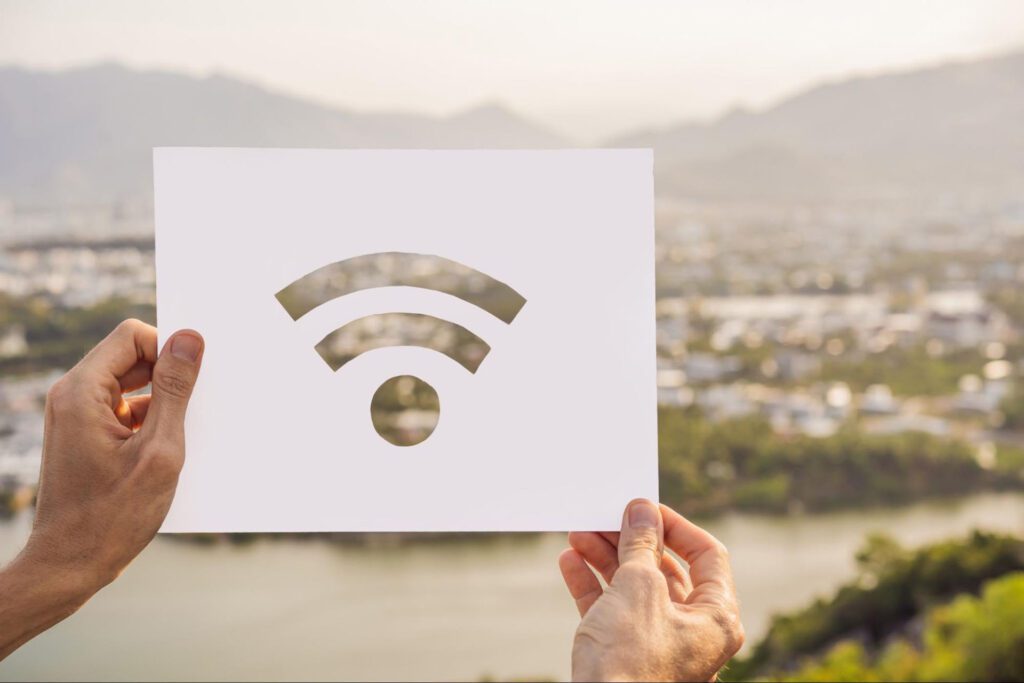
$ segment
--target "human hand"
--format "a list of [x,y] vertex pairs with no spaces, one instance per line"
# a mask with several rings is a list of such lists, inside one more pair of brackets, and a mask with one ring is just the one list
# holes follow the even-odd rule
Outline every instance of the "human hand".
[[[659,507],[647,500],[635,500],[626,507],[621,533],[574,532],[569,535],[570,547],[558,558],[562,575],[582,617],[574,639],[572,655],[572,680],[599,681],[710,681],[743,644],[744,637],[727,551],[713,536],[664,505]],[[689,564],[689,572],[673,557],[663,551],[666,544]],[[598,571],[609,585],[604,590],[591,567]]]
[[[152,539],[166,517],[185,457],[184,414],[201,365],[204,343],[198,332],[180,331],[170,338],[157,356],[157,329],[134,319],[123,322],[51,388],[47,395],[41,472],[34,525],[25,549],[0,575],[0,659],[37,634],[72,613],[99,589],[111,582]],[[151,395],[127,397],[123,396],[153,382]]]

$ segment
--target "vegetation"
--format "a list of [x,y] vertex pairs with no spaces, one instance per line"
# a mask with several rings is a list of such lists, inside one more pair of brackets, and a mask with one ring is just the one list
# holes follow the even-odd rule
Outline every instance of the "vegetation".
[[0,489],[0,520],[4,520],[13,516],[16,512],[15,503],[16,495],[16,491],[13,486],[5,486]]
[[1024,431],[1024,381],[1018,380],[1015,385],[1011,395],[1004,400],[1001,406],[1002,411],[1004,415],[1003,428],[1009,430]]
[[[782,387],[805,384],[809,381],[843,381],[855,391],[862,391],[872,384],[887,384],[897,396],[936,396],[957,393],[959,380],[966,374],[980,374],[986,361],[984,355],[976,348],[957,349],[938,355],[929,353],[924,344],[904,347],[892,346],[876,354],[853,350],[837,356],[830,355],[821,348],[813,350],[801,346],[797,350],[814,355],[821,360],[821,369],[810,376],[791,378],[765,375],[763,362],[777,357],[780,352],[795,349],[771,340],[763,340],[760,344],[750,347],[742,343],[735,344],[724,353],[739,360],[740,368],[733,376],[738,379]],[[694,338],[687,343],[688,352],[717,353],[711,344],[709,332],[699,320],[692,323]],[[849,331],[830,335],[824,341],[841,341],[844,349],[856,349],[853,336]]]
[[[959,495],[987,489],[1024,488],[1024,450],[1000,445],[995,470],[981,468],[967,445],[916,433],[871,437],[851,427],[828,439],[785,438],[774,434],[767,422],[755,417],[712,424],[698,410],[662,406],[659,411],[661,493],[666,502],[689,514],[711,514],[730,509],[771,512],[798,510],[815,511],[867,505],[904,503],[929,497]],[[29,349],[26,355],[0,359],[0,374],[70,367],[123,318],[130,316],[153,322],[154,307],[115,299],[86,308],[61,308],[41,298],[13,298],[0,295],[0,329],[13,326],[24,330]],[[906,366],[923,372],[917,379],[936,388],[947,385],[960,370],[937,370],[931,376],[911,359],[924,351],[907,349]],[[1013,398],[1004,406],[1007,427],[1016,428],[1024,418],[1024,406]],[[395,395],[380,395],[376,409],[394,413],[409,406]],[[855,370],[854,385],[877,381],[870,367]],[[743,366],[755,368],[762,359],[763,349],[753,349]],[[949,362],[974,365],[978,359],[966,356]],[[898,386],[901,369],[888,377]]]
[[848,383],[853,390],[860,391],[872,384],[887,384],[896,395],[938,395],[956,393],[960,378],[967,374],[979,373],[986,359],[975,349],[964,349],[936,357],[929,354],[922,345],[907,348],[892,347],[881,353],[850,355],[826,359],[823,365],[821,379],[828,381],[843,381]]
[[0,482],[0,521],[9,519],[22,510],[34,504],[35,489],[20,484],[12,477],[1,477]]
[[833,647],[822,660],[806,663],[785,681],[1024,681],[1024,621],[1019,617],[1024,611],[1024,573],[1016,573],[986,583],[980,598],[968,595],[959,596],[948,606],[937,608],[926,618],[920,650],[907,639],[900,639],[887,646],[881,654],[873,659],[859,642],[845,641]]
[[707,421],[697,409],[659,408],[660,475],[662,499],[687,514],[708,514],[730,509],[777,512],[795,509],[816,511],[865,505],[898,504],[931,497],[960,495],[987,489],[1024,488],[1024,457],[1011,449],[1000,449],[995,470],[981,468],[968,445],[917,432],[873,437],[851,428],[825,439],[778,437],[764,419],[753,417],[718,423]]
[[1018,326],[1024,325],[1024,292],[1021,292],[1019,287],[1012,283],[998,288],[994,288],[988,294],[987,298],[989,302],[1004,312],[1013,323]]
[[28,347],[27,354],[0,359],[0,373],[7,374],[31,372],[52,368],[68,368],[76,364],[88,350],[104,337],[125,318],[135,317],[150,323],[155,323],[155,308],[150,305],[136,304],[120,299],[109,299],[90,307],[82,308],[67,308],[54,305],[42,297],[18,298],[0,293],[0,329],[16,327],[24,330]]
[[860,572],[857,580],[840,588],[832,601],[819,601],[799,613],[774,618],[769,632],[749,658],[735,661],[729,670],[727,680],[746,680],[756,677],[808,681],[961,680],[1024,681],[1024,575],[1024,540],[977,532],[965,540],[942,542],[910,553],[885,537],[872,537],[858,557]]

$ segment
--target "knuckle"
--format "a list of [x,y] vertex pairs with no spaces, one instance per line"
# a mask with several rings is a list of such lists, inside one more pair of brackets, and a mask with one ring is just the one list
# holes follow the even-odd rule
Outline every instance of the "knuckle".
[[742,648],[746,641],[746,636],[744,627],[737,620],[737,625],[733,635],[733,643],[735,646],[735,651],[738,651]]
[[144,443],[141,449],[140,457],[147,462],[158,459],[161,459],[171,455],[171,449],[167,445],[160,441],[150,441]]
[[73,381],[69,375],[64,375],[53,384],[46,393],[46,404],[49,409],[59,411],[66,407],[70,401],[71,397],[74,392],[73,386]]
[[145,456],[146,469],[149,476],[162,483],[171,480],[176,480],[181,470],[183,463],[177,452],[164,446],[151,449]]
[[625,541],[627,551],[648,551],[654,553],[655,555],[659,554],[660,546],[658,538],[655,532],[638,534]]
[[593,620],[583,620],[578,627],[574,636],[573,649],[574,654],[578,652],[601,650],[605,648],[608,640],[608,636],[602,624]]
[[180,370],[168,368],[164,367],[155,372],[153,382],[158,391],[164,394],[179,398],[186,398],[190,395],[192,388],[192,379],[188,374]]
[[659,569],[647,563],[635,562],[629,562],[620,566],[618,573],[624,574],[624,578],[632,582],[637,582],[645,584],[652,584],[664,579]]
[[132,335],[148,327],[148,325],[140,320],[135,318],[128,318],[119,323],[115,330],[118,334],[125,335]]
[[741,648],[745,641],[745,631],[739,617],[738,611],[733,609],[721,608],[715,611],[714,617],[725,639],[727,648],[731,653],[735,653]]

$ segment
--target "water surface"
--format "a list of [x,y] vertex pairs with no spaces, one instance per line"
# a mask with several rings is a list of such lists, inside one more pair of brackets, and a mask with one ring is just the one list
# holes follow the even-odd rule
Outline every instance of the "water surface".
[[[116,581],[74,616],[22,648],[0,665],[0,680],[38,680],[419,679],[478,680],[482,677],[567,677],[571,637],[577,621],[574,606],[563,590],[555,560],[565,545],[562,535],[509,536],[486,541],[444,542],[375,548],[338,546],[317,541],[263,540],[242,546],[201,546],[161,537]],[[762,636],[771,612],[801,607],[817,595],[827,594],[854,573],[853,554],[867,532],[883,530],[912,546],[965,532],[977,527],[1024,534],[1024,494],[987,494],[952,502],[921,504],[901,508],[798,517],[773,517],[733,514],[710,521],[706,526],[730,547],[750,642]],[[14,556],[29,531],[28,516],[0,525],[0,561]]]

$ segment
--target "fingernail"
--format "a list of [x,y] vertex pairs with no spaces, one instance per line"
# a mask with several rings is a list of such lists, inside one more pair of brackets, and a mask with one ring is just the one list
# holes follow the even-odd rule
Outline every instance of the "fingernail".
[[645,500],[636,500],[630,506],[628,516],[628,521],[630,528],[650,528],[657,527],[659,519],[660,513],[657,507],[649,501]]
[[177,357],[190,362],[194,362],[197,360],[202,347],[202,342],[197,336],[186,333],[179,333],[172,339],[170,349],[171,354]]

